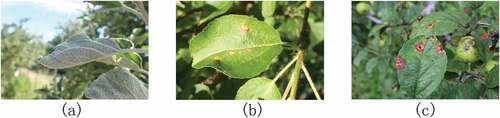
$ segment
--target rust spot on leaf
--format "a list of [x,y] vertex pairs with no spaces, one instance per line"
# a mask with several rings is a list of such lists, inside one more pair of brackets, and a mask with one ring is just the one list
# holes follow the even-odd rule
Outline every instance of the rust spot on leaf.
[[489,37],[489,32],[486,31],[482,33],[481,37],[483,40],[487,40]]
[[399,70],[404,69],[406,64],[404,59],[402,58],[398,55],[396,58],[396,69]]
[[240,26],[240,32],[245,33],[249,32],[250,31],[249,27],[245,24],[244,24]]
[[423,52],[424,48],[424,46],[422,42],[418,42],[415,46],[415,49],[419,52]]
[[463,11],[468,14],[469,13],[471,13],[471,8],[464,8]]
[[433,23],[429,23],[431,24],[427,24],[425,27],[428,29],[432,29],[433,27]]
[[235,52],[234,51],[230,51],[229,54],[231,56],[235,54]]
[[215,61],[220,61],[221,59],[222,58],[218,56],[214,56],[212,59]]
[[437,37],[434,35],[432,35],[429,39],[429,40],[434,42],[437,41]]
[[437,42],[439,43],[436,43],[436,50],[438,54],[443,54],[444,52],[444,50],[441,44],[442,43]]

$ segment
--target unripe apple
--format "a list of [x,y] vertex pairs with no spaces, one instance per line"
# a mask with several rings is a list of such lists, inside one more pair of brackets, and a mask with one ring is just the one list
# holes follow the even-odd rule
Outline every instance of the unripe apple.
[[368,13],[370,6],[368,3],[364,2],[359,2],[361,3],[356,4],[356,10],[358,14],[365,15],[367,13]]
[[461,38],[455,51],[457,54],[455,55],[459,58],[458,59],[464,62],[469,62],[469,63],[477,61],[478,57],[477,56],[477,51],[475,47],[475,41],[474,37],[470,36],[466,36]]

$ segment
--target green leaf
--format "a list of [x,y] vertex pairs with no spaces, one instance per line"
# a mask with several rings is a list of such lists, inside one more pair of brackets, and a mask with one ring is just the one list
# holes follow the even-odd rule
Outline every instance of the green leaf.
[[376,66],[378,62],[377,58],[372,58],[367,62],[366,67],[366,71],[367,73],[371,73],[372,71]]
[[361,61],[365,60],[368,54],[368,49],[366,48],[361,49],[358,53],[357,51],[357,53],[353,60],[353,65],[357,67],[358,66],[360,66],[361,62]]
[[229,10],[232,7],[233,3],[232,1],[206,1],[207,5],[205,8],[208,10],[208,15],[205,16],[207,17],[202,17],[201,21],[200,19],[200,24],[210,20],[218,16],[223,14]]
[[276,7],[276,1],[263,1],[262,4],[262,12],[261,10],[262,16],[267,17],[272,17],[275,11]]
[[92,82],[90,86],[85,93],[86,97],[93,99],[148,99],[148,90],[144,83],[142,82],[131,73],[127,70],[122,68],[116,68],[112,70],[100,75],[96,80]]
[[216,19],[212,22],[200,33],[189,41],[189,49],[193,58],[192,66],[197,69],[205,67],[210,67],[214,68],[228,76],[234,78],[250,78],[255,76],[262,72],[271,64],[271,60],[281,53],[282,48],[279,33],[270,26],[261,21],[251,17],[240,15],[229,15]]
[[465,81],[464,83],[460,83],[455,86],[456,87],[455,91],[456,90],[454,97],[456,98],[467,99],[479,99],[479,91],[480,91],[479,87],[480,83],[479,82],[474,80],[471,78],[470,78],[466,80]]
[[[447,60],[446,53],[442,47],[440,51],[436,47],[441,46],[440,42],[435,38],[426,38],[421,36],[409,40],[405,42],[403,46],[400,50],[397,59],[396,68],[398,69],[397,74],[401,90],[406,91],[409,96],[415,98],[427,98],[439,85],[444,76],[446,68]],[[397,65],[399,60],[399,66]]]
[[486,78],[487,79],[486,82],[488,88],[494,88],[498,86],[499,85],[498,81],[499,83],[499,66],[495,66],[494,69],[490,70]]
[[259,78],[254,78],[247,81],[244,85],[240,87],[236,95],[235,99],[240,100],[262,99],[269,100],[276,100],[281,99],[281,94],[279,90],[273,81],[264,77],[257,77]]
[[498,89],[487,89],[485,92],[486,98],[491,99],[498,99],[499,98],[499,94]]
[[320,43],[324,40],[324,23],[322,22],[311,22],[309,23],[312,30],[311,31],[309,37],[311,42],[310,43],[308,47],[311,48],[315,48],[313,47]]
[[459,24],[455,23],[456,17],[444,12],[436,12],[434,13],[429,14],[431,15],[426,16],[420,21],[415,24],[414,24],[412,29],[414,30],[411,35],[411,39],[417,36],[433,36],[431,35],[439,36],[448,34],[456,30]]

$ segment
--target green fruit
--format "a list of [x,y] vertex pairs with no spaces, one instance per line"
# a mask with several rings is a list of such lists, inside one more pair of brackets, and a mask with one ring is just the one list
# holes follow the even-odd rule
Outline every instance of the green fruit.
[[458,44],[458,46],[455,51],[458,54],[456,55],[458,59],[464,62],[474,62],[478,60],[477,55],[477,51],[475,47],[474,48],[475,44],[474,37],[470,36],[464,36],[466,37],[462,37]]
[[498,65],[498,61],[496,60],[489,60],[486,64],[484,68],[486,72],[488,72],[492,69],[497,65]]
[[370,6],[368,3],[364,2],[361,2],[356,5],[356,10],[358,14],[362,14],[362,15],[366,14],[369,10]]

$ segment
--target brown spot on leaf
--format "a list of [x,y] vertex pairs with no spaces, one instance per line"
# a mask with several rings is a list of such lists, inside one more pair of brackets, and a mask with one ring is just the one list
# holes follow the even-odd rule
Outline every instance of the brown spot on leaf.
[[429,25],[428,23],[425,27],[428,29],[432,29],[433,28],[433,24],[431,22]]
[[245,33],[249,32],[250,31],[249,27],[245,24],[244,24],[240,26],[240,32]]
[[405,64],[405,60],[398,55],[396,58],[396,65],[395,65],[397,70],[401,70],[401,69],[405,68],[406,62]]
[[222,58],[218,56],[214,56],[212,59],[215,61],[220,61],[221,59]]
[[482,33],[481,37],[483,40],[487,40],[489,37],[489,32],[486,31]]
[[443,54],[444,52],[444,50],[441,44],[442,43],[437,42],[439,43],[436,43],[436,50],[438,54]]
[[437,41],[437,37],[434,35],[433,35],[428,39],[431,41]]
[[419,52],[423,52],[424,48],[424,46],[422,42],[418,42],[415,46],[415,49]]
[[471,13],[471,9],[469,8],[465,8],[463,9],[464,13],[468,13],[466,14]]

